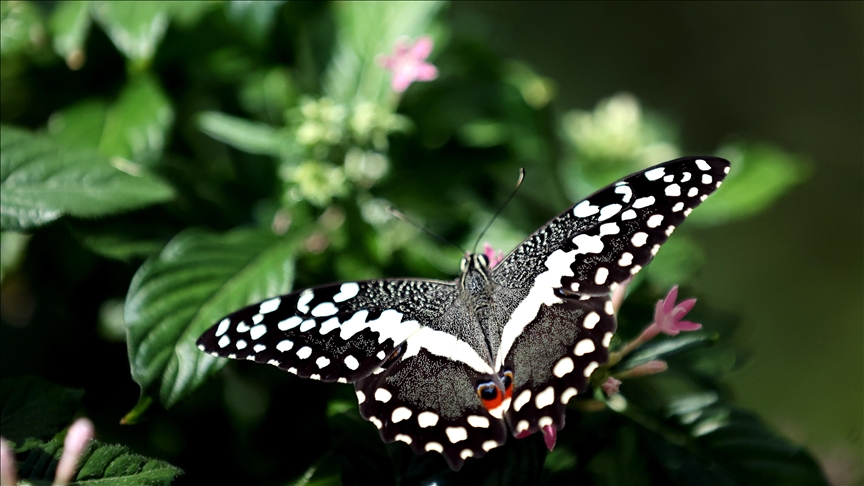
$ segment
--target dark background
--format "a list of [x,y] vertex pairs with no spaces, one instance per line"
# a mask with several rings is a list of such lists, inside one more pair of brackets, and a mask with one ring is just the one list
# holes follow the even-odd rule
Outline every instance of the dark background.
[[711,153],[731,135],[771,143],[805,157],[811,165],[811,177],[759,216],[700,236],[708,259],[695,283],[696,295],[744,317],[735,340],[750,354],[731,382],[742,406],[751,407],[784,433],[811,448],[827,467],[845,469],[860,478],[862,449],[862,353],[864,314],[864,142],[864,4],[857,2],[683,2],[667,3],[596,2],[456,3],[449,8],[457,26],[470,24],[504,56],[522,60],[558,83],[557,110],[593,109],[597,101],[623,91],[632,92],[648,110],[658,111],[680,126],[684,153]]

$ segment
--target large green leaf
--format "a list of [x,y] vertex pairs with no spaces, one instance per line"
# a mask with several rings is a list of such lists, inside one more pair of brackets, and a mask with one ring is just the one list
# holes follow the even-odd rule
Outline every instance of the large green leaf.
[[149,74],[143,74],[132,78],[124,88],[115,102],[108,110],[99,150],[103,155],[118,156],[144,164],[152,164],[158,161],[166,144],[174,119],[174,111],[170,101],[155,78]]
[[37,377],[4,378],[0,383],[0,427],[4,438],[13,442],[15,450],[21,450],[28,440],[48,440],[71,421],[81,403],[83,391],[64,388]]
[[236,230],[220,236],[196,230],[187,230],[175,237],[159,254],[143,264],[132,280],[125,305],[125,318],[128,328],[128,352],[133,377],[145,394],[157,394],[164,406],[169,407],[196,388],[212,373],[226,362],[200,352],[195,345],[197,338],[211,325],[226,314],[267,297],[287,293],[292,287],[294,275],[294,258],[297,238],[280,238],[267,231],[255,230]]
[[[130,485],[153,486],[169,485],[178,475],[182,474],[182,470],[164,461],[135,454],[123,445],[106,444],[93,440],[78,460],[78,471],[70,485],[115,486],[126,486]],[[63,452],[63,442],[58,438],[38,446],[19,458],[18,478],[34,485],[52,485],[58,462]]]
[[3,125],[0,129],[0,212],[0,227],[4,230],[21,230],[41,225],[65,215],[92,217],[116,213],[167,200],[174,196],[171,188],[135,164],[125,163],[112,164],[108,158],[91,151],[67,149],[46,136]]
[[74,69],[80,68],[84,60],[84,46],[91,24],[90,9],[91,1],[75,1],[73,2],[62,2],[58,3],[50,19],[49,27],[53,36],[53,47],[55,52],[64,58],[69,66]]
[[144,62],[149,61],[154,56],[157,46],[166,32],[169,20],[168,4],[164,2],[149,1],[121,2],[100,1],[94,4],[93,11],[94,16],[101,25],[118,50],[127,58],[133,61]]

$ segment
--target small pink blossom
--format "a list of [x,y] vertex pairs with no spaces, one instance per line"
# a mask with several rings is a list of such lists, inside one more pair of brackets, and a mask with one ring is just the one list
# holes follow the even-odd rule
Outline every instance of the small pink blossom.
[[18,483],[17,478],[17,471],[15,461],[15,456],[7,441],[0,436],[0,484],[5,485],[14,485]]
[[617,375],[618,377],[627,379],[651,375],[663,372],[668,369],[668,364],[662,360],[652,360],[636,366]]
[[661,332],[673,336],[682,331],[693,331],[701,328],[701,324],[681,320],[693,307],[696,302],[695,298],[688,299],[676,304],[678,292],[678,287],[674,286],[665,298],[657,303],[655,310],[655,316],[654,321],[643,333],[639,340],[644,342],[652,338]]
[[436,79],[438,75],[438,71],[436,67],[426,61],[433,48],[434,44],[431,38],[427,36],[422,36],[412,45],[407,45],[405,38],[397,39],[393,54],[389,56],[379,56],[378,63],[393,73],[391,84],[392,89],[398,93],[404,92],[414,81],[430,81]]
[[499,250],[497,253],[489,243],[484,243],[483,254],[488,258],[489,262],[489,267],[492,268],[500,262],[503,258],[503,252]]
[[606,395],[611,397],[619,392],[619,388],[622,383],[621,381],[613,377],[609,377],[606,382],[603,383],[602,388],[606,394]]
[[65,438],[63,451],[57,466],[55,474],[54,485],[63,485],[67,484],[71,481],[78,466],[78,462],[82,455],[93,438],[94,434],[94,425],[88,418],[79,418],[70,427]]

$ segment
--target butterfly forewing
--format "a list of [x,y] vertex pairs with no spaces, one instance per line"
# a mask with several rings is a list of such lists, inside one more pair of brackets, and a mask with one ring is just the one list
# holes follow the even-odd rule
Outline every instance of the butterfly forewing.
[[313,288],[273,298],[240,310],[226,317],[203,334],[198,341],[199,348],[214,355],[270,364],[300,376],[327,381],[356,381],[378,368],[395,349],[423,326],[418,318],[434,319],[434,315],[424,315],[416,309],[428,309],[424,299],[452,299],[455,292],[451,283],[428,280],[412,279],[350,282]]

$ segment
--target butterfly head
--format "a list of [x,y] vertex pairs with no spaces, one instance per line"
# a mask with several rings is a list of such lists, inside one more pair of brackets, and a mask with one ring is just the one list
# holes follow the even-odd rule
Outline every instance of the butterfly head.
[[488,283],[490,279],[490,268],[488,256],[481,254],[472,254],[468,253],[462,259],[460,265],[461,274],[460,281],[462,288],[471,294],[480,294],[488,289]]

